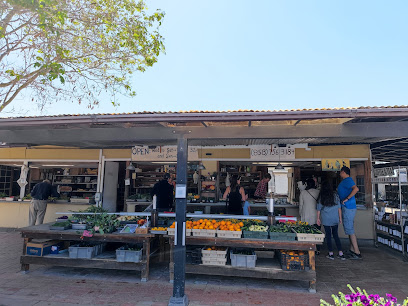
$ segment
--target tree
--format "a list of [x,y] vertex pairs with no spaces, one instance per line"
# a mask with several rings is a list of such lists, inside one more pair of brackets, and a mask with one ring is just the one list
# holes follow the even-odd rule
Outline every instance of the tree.
[[159,32],[164,13],[159,10],[149,13],[143,1],[133,0],[0,0],[0,112],[16,98],[23,93],[29,94],[30,103],[35,102],[41,105],[57,101],[85,103],[91,108],[100,103],[99,95],[110,96],[112,104],[117,104],[118,93],[130,96],[136,95],[130,84],[132,72],[144,71],[156,62],[160,53],[164,52],[163,38]]

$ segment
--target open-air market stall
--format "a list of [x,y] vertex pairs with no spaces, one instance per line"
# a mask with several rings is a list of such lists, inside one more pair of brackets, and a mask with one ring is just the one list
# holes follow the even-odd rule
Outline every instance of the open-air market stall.
[[[134,196],[137,200],[148,193],[142,193],[134,189],[149,189],[160,177],[153,172],[170,172],[173,165],[176,176],[175,189],[175,216],[174,289],[172,302],[186,302],[184,287],[186,241],[185,232],[187,200],[199,200],[213,212],[211,204],[217,204],[224,189],[224,178],[230,171],[242,175],[250,196],[261,174],[272,173],[275,181],[269,187],[277,196],[276,188],[284,188],[286,196],[279,199],[281,205],[288,203],[295,209],[297,197],[295,183],[307,177],[314,176],[318,180],[325,167],[334,170],[337,166],[336,161],[349,163],[352,169],[352,175],[362,192],[358,197],[361,207],[356,215],[357,236],[370,239],[374,237],[372,227],[366,224],[372,224],[371,156],[370,145],[380,142],[404,138],[408,127],[407,116],[407,107],[384,108],[333,109],[254,112],[250,111],[220,112],[142,113],[109,115],[93,115],[0,119],[0,136],[4,149],[0,162],[12,162],[27,163],[28,168],[33,161],[62,162],[79,161],[97,163],[97,186],[94,199],[97,206],[101,206],[113,213],[128,210],[128,197]],[[153,160],[134,159],[133,148],[141,148],[140,153],[160,150],[165,147],[173,147],[169,154]],[[195,170],[200,170],[199,179],[201,185],[193,186]],[[48,149],[44,145],[53,146],[47,158],[39,157]],[[338,179],[334,171],[329,171],[334,184]],[[190,149],[196,151],[196,155],[191,161],[189,157]],[[93,157],[88,159],[79,157],[89,153]],[[270,211],[269,217],[280,212]],[[157,169],[151,168],[156,163]]]

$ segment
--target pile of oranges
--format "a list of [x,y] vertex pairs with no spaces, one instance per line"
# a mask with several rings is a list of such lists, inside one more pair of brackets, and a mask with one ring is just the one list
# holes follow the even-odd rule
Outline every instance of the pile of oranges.
[[[189,229],[199,229],[214,230],[235,231],[241,231],[241,229],[244,225],[244,223],[242,222],[226,220],[219,221],[212,219],[199,219],[201,220],[193,221],[186,221],[186,228]],[[175,228],[175,222],[173,222],[173,224],[169,227],[171,228]]]

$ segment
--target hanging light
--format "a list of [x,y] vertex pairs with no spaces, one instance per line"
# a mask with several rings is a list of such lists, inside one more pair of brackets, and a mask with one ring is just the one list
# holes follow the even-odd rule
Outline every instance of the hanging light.
[[203,155],[202,148],[202,141],[201,144],[201,162],[200,160],[199,165],[197,169],[200,170],[206,170],[206,169],[202,162],[202,153]]
[[132,171],[134,171],[136,169],[131,162],[128,167],[125,169]]
[[278,143],[278,155],[279,161],[276,167],[275,166],[275,170],[284,170],[284,168],[280,162],[280,153],[279,140]]

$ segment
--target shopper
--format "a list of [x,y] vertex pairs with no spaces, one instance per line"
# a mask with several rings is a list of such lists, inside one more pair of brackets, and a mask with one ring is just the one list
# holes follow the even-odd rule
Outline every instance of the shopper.
[[228,201],[227,202],[227,214],[243,215],[243,205],[246,199],[244,188],[240,186],[240,182],[239,178],[235,175],[231,177],[231,183],[229,187],[227,187],[225,193],[224,191],[223,199]]
[[342,260],[346,259],[343,253],[341,243],[338,234],[338,226],[342,221],[341,206],[339,197],[337,193],[333,192],[333,188],[331,184],[326,181],[322,181],[321,188],[317,206],[317,225],[319,226],[322,224],[324,227],[326,235],[326,242],[328,249],[329,253],[326,257],[334,261],[334,256],[332,242],[332,236],[335,241],[338,252],[338,257]]
[[265,199],[266,196],[268,192],[268,184],[271,179],[271,176],[268,172],[264,177],[258,184],[256,190],[254,194],[254,197],[260,199]]
[[343,166],[340,172],[340,176],[342,180],[337,189],[337,190],[342,206],[343,226],[345,234],[349,236],[350,244],[350,254],[349,259],[362,259],[354,229],[354,220],[356,212],[356,202],[355,195],[359,190],[352,178],[350,176],[350,168]]
[[151,192],[152,198],[155,194],[157,197],[156,210],[161,212],[165,211],[169,211],[172,209],[173,205],[173,192],[174,188],[172,182],[171,183],[171,178],[169,173],[165,173],[163,179],[155,184]]
[[319,190],[316,188],[314,180],[310,178],[306,180],[306,190],[301,191],[299,199],[299,210],[301,221],[309,223],[311,225],[315,225],[317,220],[317,200],[319,196]]
[[33,226],[37,224],[43,224],[44,219],[47,207],[48,198],[51,196],[56,197],[60,196],[49,180],[44,180],[44,181],[35,185],[31,193],[32,198],[29,211],[29,226]]

